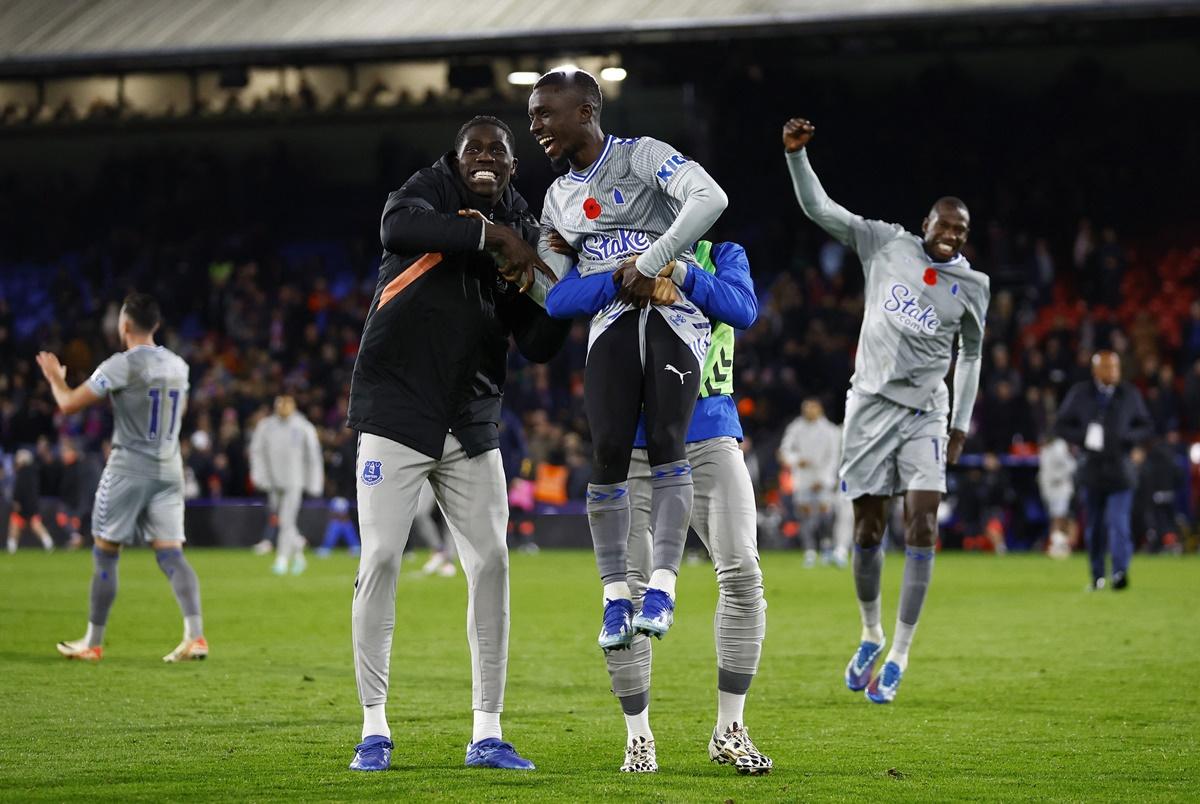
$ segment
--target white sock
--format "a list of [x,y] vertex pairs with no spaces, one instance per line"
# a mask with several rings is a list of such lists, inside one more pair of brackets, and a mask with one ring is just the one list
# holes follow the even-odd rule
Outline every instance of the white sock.
[[654,739],[650,728],[648,712],[649,708],[648,706],[639,713],[633,715],[625,714],[624,716],[627,729],[627,742],[631,742],[638,737],[643,737],[649,741]]
[[492,713],[474,709],[474,718],[472,744],[488,738],[502,739],[502,735],[500,723],[500,713]]
[[666,593],[673,602],[675,599],[676,573],[666,569],[655,569],[652,573],[648,587],[660,590]]
[[387,723],[385,709],[385,704],[363,706],[364,718],[362,737],[365,741],[368,736],[379,735],[390,738],[390,730]]
[[96,647],[102,645],[105,630],[105,626],[101,625],[97,625],[89,622],[87,626],[87,631],[84,639],[88,647]]
[[605,584],[603,588],[603,595],[605,602],[612,600],[631,600],[632,596],[627,582],[621,581],[612,583]]
[[202,615],[192,615],[184,617],[184,640],[191,640],[196,639],[203,636]]
[[910,625],[897,620],[896,628],[892,647],[888,654],[887,661],[893,661],[897,663],[902,671],[906,669],[909,650],[917,624]]
[[744,707],[746,695],[726,692],[718,689],[718,707],[717,732],[722,735],[734,724],[744,725]]
[[860,610],[863,626],[861,640],[879,644],[884,640],[884,634],[881,624],[881,597],[871,601],[859,601]]

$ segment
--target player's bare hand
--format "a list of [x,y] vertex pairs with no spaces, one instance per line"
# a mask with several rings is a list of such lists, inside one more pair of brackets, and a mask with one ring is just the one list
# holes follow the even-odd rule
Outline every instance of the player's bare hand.
[[556,253],[573,258],[577,258],[577,253],[557,230],[550,229],[547,235],[547,243],[550,249]]
[[46,379],[53,384],[55,381],[65,381],[66,367],[62,365],[56,355],[50,352],[42,351],[37,354],[36,361]]
[[642,274],[636,266],[637,254],[629,257],[619,265],[621,287],[617,294],[619,299],[640,308],[644,307],[651,302],[655,289],[655,279]]
[[947,449],[946,460],[949,465],[953,465],[957,464],[962,454],[966,439],[966,432],[955,429],[950,431]]
[[804,148],[815,134],[815,128],[811,122],[803,118],[793,118],[784,123],[782,134],[783,143],[787,152],[792,153]]
[[660,276],[654,279],[654,291],[651,297],[651,303],[655,305],[661,305],[668,306],[677,303],[679,299],[678,291],[674,281],[667,277]]
[[535,248],[526,241],[513,229],[505,225],[497,225],[490,221],[477,210],[465,209],[458,212],[460,216],[481,220],[484,224],[484,246],[492,255],[497,265],[498,272],[505,280],[517,285],[522,293],[527,292],[533,285],[537,273],[543,273],[553,285],[558,279],[552,270],[538,255]]

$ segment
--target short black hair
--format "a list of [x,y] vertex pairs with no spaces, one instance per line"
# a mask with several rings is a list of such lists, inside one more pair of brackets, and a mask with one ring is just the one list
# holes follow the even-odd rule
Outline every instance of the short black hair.
[[953,196],[944,196],[935,201],[931,211],[941,208],[947,208],[956,209],[965,212],[969,215],[969,210],[964,201],[957,197]]
[[463,144],[467,138],[467,134],[470,129],[479,125],[490,125],[500,129],[507,139],[510,150],[515,147],[515,139],[511,128],[504,122],[495,116],[487,115],[477,115],[469,120],[460,127],[454,142],[454,150],[456,154],[460,151]]
[[576,69],[574,70],[556,70],[542,75],[534,85],[534,89],[546,87],[571,87],[577,90],[585,101],[592,104],[594,115],[599,118],[603,103],[603,96],[600,88],[594,76],[584,70]]
[[148,334],[153,333],[161,323],[161,312],[158,302],[149,294],[133,292],[124,299],[122,308],[128,318],[139,331]]

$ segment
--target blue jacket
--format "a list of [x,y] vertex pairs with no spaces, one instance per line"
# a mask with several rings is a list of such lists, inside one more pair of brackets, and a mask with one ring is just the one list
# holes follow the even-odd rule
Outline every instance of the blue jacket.
[[[758,313],[758,304],[750,274],[748,261],[743,247],[735,243],[719,243],[712,248],[712,258],[717,270],[713,275],[694,265],[690,265],[682,287],[688,299],[710,318],[726,323],[737,329],[747,329],[755,323]],[[617,289],[609,272],[582,277],[574,266],[550,291],[546,300],[546,310],[554,318],[567,318],[594,315],[616,297]],[[698,399],[686,438],[689,443],[720,437],[732,437],[741,441],[743,434],[734,400],[729,395],[715,395]],[[635,447],[645,447],[644,422],[640,421]]]

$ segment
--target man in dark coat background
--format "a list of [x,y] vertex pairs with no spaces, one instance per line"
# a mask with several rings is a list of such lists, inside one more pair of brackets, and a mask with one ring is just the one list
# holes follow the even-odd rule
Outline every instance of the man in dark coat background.
[[1152,422],[1140,392],[1132,385],[1120,379],[1120,358],[1112,351],[1100,351],[1092,357],[1092,380],[1078,383],[1070,389],[1058,412],[1056,430],[1059,436],[1083,451],[1078,485],[1082,490],[1085,509],[1085,532],[1091,567],[1091,589],[1103,589],[1106,584],[1105,554],[1112,552],[1112,587],[1119,590],[1129,586],[1129,566],[1132,555],[1131,514],[1137,474],[1130,452],[1152,435]]

